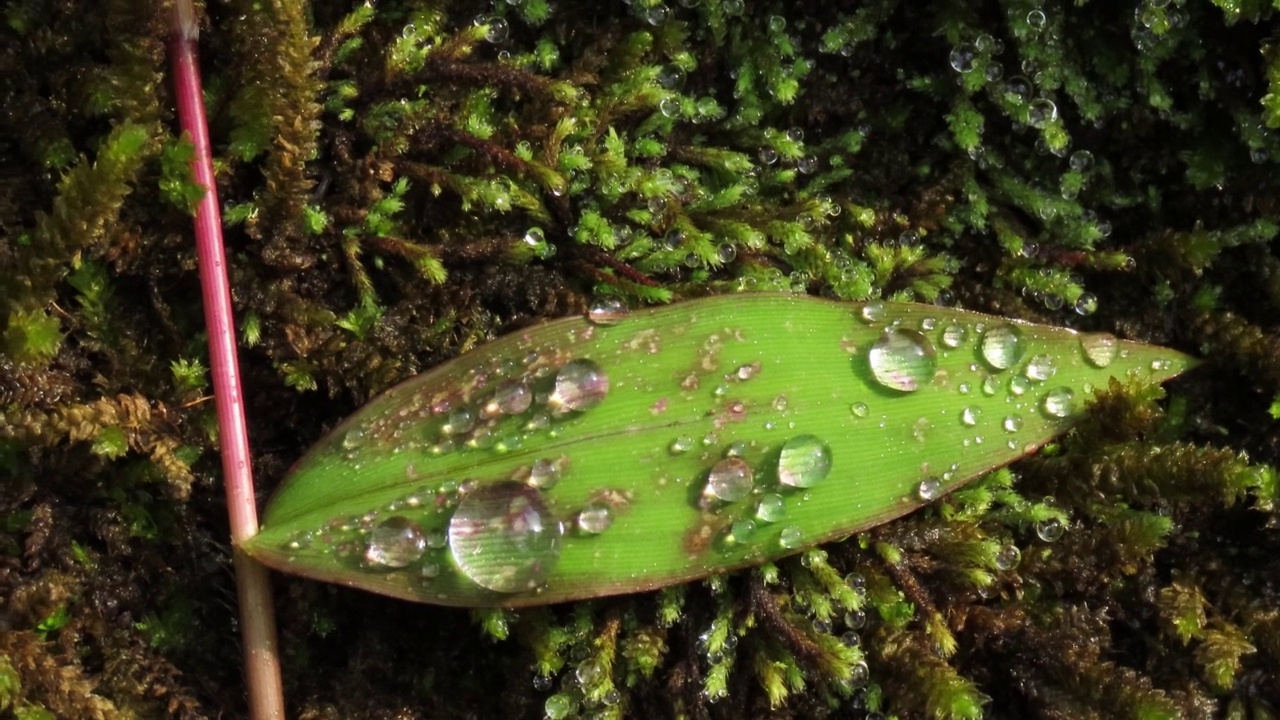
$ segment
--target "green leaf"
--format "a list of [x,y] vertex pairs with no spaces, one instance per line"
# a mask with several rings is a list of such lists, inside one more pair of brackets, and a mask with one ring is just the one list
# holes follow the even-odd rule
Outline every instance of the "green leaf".
[[246,551],[276,569],[408,599],[458,606],[522,606],[654,589],[764,562],[889,521],[1041,447],[1078,418],[1094,387],[1106,388],[1112,376],[1154,384],[1186,370],[1194,360],[1167,349],[934,306],[886,303],[850,304],[788,295],[752,294],[717,297],[636,312],[612,325],[571,317],[507,336],[390,390],[343,423],[300,460],[267,508],[261,533],[246,543]]

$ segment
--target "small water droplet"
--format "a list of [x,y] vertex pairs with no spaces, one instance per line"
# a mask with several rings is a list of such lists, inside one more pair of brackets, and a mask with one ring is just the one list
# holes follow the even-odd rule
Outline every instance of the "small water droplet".
[[1009,385],[1009,391],[1011,396],[1015,397],[1019,397],[1025,394],[1031,387],[1031,382],[1025,376],[1017,375],[1010,378]]
[[1021,553],[1017,546],[1011,544],[1000,547],[994,558],[994,564],[997,570],[1007,571],[1017,566],[1020,560]]
[[852,666],[850,672],[850,676],[849,680],[851,685],[856,688],[866,685],[870,678],[870,673],[868,665],[863,661],[859,661]]
[[761,370],[761,366],[759,362],[741,365],[736,369],[735,374],[738,380],[745,381],[752,379]]
[[855,402],[850,406],[850,410],[853,415],[858,418],[866,418],[869,414],[869,409],[866,403],[860,402]]
[[872,301],[863,305],[859,312],[859,315],[863,322],[871,325],[882,323],[887,315],[887,310],[885,304],[880,301]]
[[1065,526],[1058,518],[1050,518],[1045,520],[1040,521],[1035,524],[1035,532],[1040,539],[1045,542],[1054,542],[1060,539],[1065,532]]
[[501,481],[476,488],[462,497],[449,523],[449,548],[454,562],[463,575],[480,586],[499,593],[513,593],[531,590],[541,585],[550,574],[559,558],[561,526],[549,514],[539,491],[522,483]]
[[981,355],[988,365],[997,370],[1005,370],[1016,364],[1020,359],[1025,349],[1025,344],[1020,330],[1011,324],[1001,324],[988,329],[983,334],[981,344]]
[[1056,418],[1065,418],[1074,412],[1074,393],[1070,388],[1062,387],[1050,391],[1044,396],[1041,407],[1046,415]]
[[679,455],[689,451],[695,447],[695,442],[693,438],[684,434],[674,439],[667,448],[671,455]]
[[785,502],[783,496],[776,494],[766,494],[760,498],[757,504],[755,514],[757,519],[764,523],[772,523],[777,522],[785,516]]
[[1012,414],[1004,418],[1002,422],[1003,429],[1007,432],[1018,432],[1023,426],[1023,420],[1020,415]]
[[605,399],[609,388],[609,379],[600,366],[591,360],[580,359],[569,362],[561,368],[556,377],[554,390],[548,401],[553,415],[562,416],[570,412],[583,411],[593,408]]
[[865,627],[867,618],[866,613],[861,610],[854,610],[846,613],[844,617],[845,626],[851,630],[859,630]]
[[884,387],[901,392],[913,392],[931,381],[937,369],[937,355],[932,343],[921,333],[912,329],[896,328],[885,332],[869,349],[868,362],[875,380]]
[[942,488],[942,483],[939,478],[931,476],[921,480],[917,487],[917,494],[920,499],[927,502],[935,499],[940,496]]
[[968,406],[962,409],[961,416],[961,421],[965,426],[972,427],[977,425],[981,412],[981,408],[974,406]]
[[750,466],[741,458],[731,457],[719,461],[709,471],[703,493],[703,497],[710,500],[729,503],[738,501],[748,496],[753,488],[753,473]]
[[1056,106],[1052,101],[1046,98],[1037,98],[1028,103],[1027,118],[1027,122],[1033,127],[1041,129],[1047,126],[1057,119],[1058,114]]
[[590,503],[577,514],[576,521],[577,528],[583,533],[594,535],[602,533],[612,525],[614,519],[612,511],[608,505],[601,503]]
[[662,115],[669,118],[677,118],[681,113],[681,103],[676,97],[668,97],[661,100],[659,104],[659,109]]
[[496,388],[492,403],[493,409],[503,414],[513,415],[525,412],[532,405],[533,393],[521,380],[509,379],[499,384]]
[[544,692],[550,690],[553,684],[553,680],[552,676],[539,674],[534,676],[532,684],[535,690],[539,692]]
[[1091,365],[1100,368],[1104,368],[1110,365],[1117,355],[1119,344],[1115,337],[1105,333],[1084,335],[1080,339],[1080,345],[1086,359]]
[[949,56],[949,61],[951,66],[956,72],[965,73],[969,72],[974,67],[978,54],[977,48],[972,43],[961,43],[953,48]]
[[629,315],[629,308],[622,298],[611,296],[604,296],[596,299],[590,304],[587,315],[588,320],[596,325],[609,326],[621,323]]
[[985,396],[990,397],[994,396],[999,390],[999,382],[995,376],[987,376],[983,379],[982,386],[982,391]]
[[367,563],[372,566],[392,568],[403,568],[422,558],[426,548],[425,538],[420,528],[406,517],[394,516],[383,521],[369,532],[364,558]]
[[787,526],[781,532],[779,538],[779,546],[785,549],[795,549],[801,545],[803,538],[803,534],[800,528],[796,526]]
[[952,322],[943,328],[940,340],[944,347],[951,349],[955,349],[961,347],[967,338],[968,332],[966,328],[961,324],[956,322]]
[[487,25],[487,29],[485,35],[487,40],[492,43],[499,43],[503,41],[508,37],[509,31],[509,26],[506,20],[502,18],[491,18],[482,23]]
[[544,712],[547,720],[563,720],[568,717],[574,712],[576,704],[569,695],[558,693],[548,697],[544,704]]
[[734,545],[746,542],[755,531],[755,522],[749,519],[740,519],[734,521],[730,526],[728,532],[724,538],[724,542],[729,545]]
[[341,445],[344,450],[352,450],[357,448],[364,444],[367,439],[368,434],[366,429],[362,427],[354,427],[346,432],[343,437]]
[[564,458],[550,459],[543,458],[535,461],[529,468],[526,482],[532,487],[539,489],[549,489],[555,486],[559,481],[563,470],[568,461]]
[[1025,369],[1025,376],[1030,380],[1037,382],[1041,382],[1049,379],[1055,374],[1057,369],[1056,362],[1053,357],[1047,354],[1037,354],[1030,359]]
[[778,479],[781,484],[797,488],[809,488],[826,478],[831,469],[832,457],[830,448],[824,441],[813,435],[794,436],[785,442],[780,452],[778,464]]

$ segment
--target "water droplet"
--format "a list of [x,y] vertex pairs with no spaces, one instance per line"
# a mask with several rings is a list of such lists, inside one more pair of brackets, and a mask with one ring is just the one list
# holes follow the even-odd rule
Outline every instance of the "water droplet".
[[1085,292],[1078,297],[1074,305],[1074,311],[1081,316],[1088,316],[1093,314],[1098,309],[1098,298],[1092,293]]
[[434,529],[426,533],[425,538],[427,547],[431,549],[443,549],[447,544],[448,540],[447,535],[443,529]]
[[567,694],[555,694],[548,697],[544,704],[545,717],[549,720],[563,720],[573,713],[576,704]]
[[942,483],[939,478],[931,476],[921,480],[917,487],[917,494],[920,499],[927,502],[936,499],[941,495]]
[[453,411],[446,417],[445,421],[441,427],[442,432],[448,435],[456,435],[464,433],[468,431],[474,427],[476,418],[474,413],[470,410],[466,408],[460,408]]
[[884,387],[902,392],[912,392],[931,381],[937,369],[937,355],[932,343],[922,333],[910,329],[897,328],[887,331],[871,346],[868,357],[869,366],[876,381]]
[[343,437],[341,445],[344,450],[352,450],[357,448],[364,444],[367,439],[368,434],[366,429],[362,427],[354,427],[346,432]]
[[369,532],[364,558],[369,565],[390,568],[403,568],[422,558],[426,548],[426,540],[420,528],[406,517],[394,516],[385,520]]
[[805,434],[793,437],[785,442],[780,452],[778,466],[778,479],[781,484],[797,488],[809,488],[826,478],[831,469],[832,457],[829,446],[817,436]]
[[771,33],[781,33],[786,27],[786,19],[781,16],[773,15],[768,19],[768,27]]
[[1025,369],[1025,376],[1030,380],[1037,382],[1041,382],[1051,378],[1057,371],[1056,362],[1053,357],[1047,354],[1037,354],[1030,359]]
[[499,43],[503,41],[508,37],[509,31],[509,26],[506,20],[502,18],[490,18],[481,23],[487,25],[485,36],[488,41],[492,43]]
[[622,298],[611,296],[605,296],[593,300],[588,310],[587,317],[590,322],[597,325],[609,326],[618,324],[624,320],[629,313],[629,308]]
[[671,455],[679,455],[689,451],[695,446],[695,442],[693,438],[686,435],[682,435],[673,440],[668,447],[668,450]]
[[545,241],[545,235],[543,230],[538,227],[531,227],[526,233],[524,237],[524,242],[531,247],[540,247]]
[[967,329],[961,324],[953,322],[945,326],[941,335],[941,342],[944,347],[951,349],[955,349],[961,347],[964,343],[967,337]]
[[1054,542],[1060,539],[1063,535],[1065,531],[1065,526],[1058,518],[1050,518],[1045,520],[1040,521],[1035,524],[1035,532],[1040,539],[1045,542]]
[[760,363],[753,363],[740,366],[736,369],[735,374],[738,379],[742,381],[750,380],[752,378],[758,373],[761,367]]
[[1070,388],[1062,387],[1050,391],[1043,397],[1042,408],[1046,415],[1056,418],[1065,418],[1074,412],[1074,393]]
[[569,362],[560,369],[555,380],[555,387],[548,401],[553,415],[562,416],[570,412],[583,411],[593,408],[603,401],[609,389],[609,379],[600,366],[591,360],[580,359]]
[[1023,420],[1020,415],[1012,414],[1004,418],[1002,422],[1003,429],[1007,432],[1018,432],[1023,426]]
[[530,406],[533,399],[533,394],[527,385],[520,380],[511,379],[501,382],[496,389],[492,403],[493,409],[500,413],[510,415],[524,413]]
[[867,617],[865,612],[861,610],[854,610],[846,613],[844,617],[844,622],[847,628],[851,630],[859,630],[865,627]]
[[1020,560],[1021,553],[1017,546],[1011,544],[1000,547],[994,558],[994,564],[997,570],[1007,571],[1017,566]]
[[674,65],[667,65],[659,73],[657,77],[658,83],[664,88],[670,90],[675,90],[683,86],[686,78],[685,71],[679,67]]
[[972,406],[964,407],[961,413],[961,420],[964,425],[970,427],[976,426],[977,423],[981,414],[981,408]]
[[990,397],[994,396],[999,390],[999,382],[995,376],[987,376],[983,379],[982,386],[982,391],[985,396]]
[[552,676],[539,674],[534,676],[532,683],[535,690],[539,692],[544,692],[550,689],[553,684],[553,680]]
[[981,348],[981,354],[984,360],[993,368],[997,370],[1005,370],[1016,364],[1020,359],[1025,349],[1025,344],[1020,330],[1011,324],[1000,324],[989,329],[982,335]]
[[777,494],[766,494],[760,498],[757,504],[755,514],[757,519],[764,523],[773,523],[782,519],[785,515],[785,502],[782,496]]
[[885,304],[880,301],[872,301],[867,303],[860,309],[859,314],[860,318],[867,324],[878,324],[883,322],[887,314],[887,310]]
[[703,493],[703,497],[710,500],[724,502],[736,502],[748,496],[753,488],[753,473],[749,465],[742,458],[732,457],[717,462],[709,471]]
[[1091,365],[1100,368],[1104,368],[1110,365],[1117,355],[1118,351],[1118,342],[1114,336],[1107,334],[1091,334],[1081,336],[1080,345],[1086,359]]
[[1037,98],[1029,103],[1027,111],[1027,121],[1032,127],[1039,128],[1044,128],[1056,120],[1058,114],[1056,106],[1052,101],[1046,98]]
[[747,541],[754,532],[756,527],[754,521],[747,519],[740,519],[735,521],[730,525],[729,530],[724,538],[724,542],[730,545],[739,544]]
[[614,519],[612,511],[608,505],[601,503],[590,503],[577,514],[576,521],[577,528],[583,533],[595,535],[602,533],[612,525]]
[[853,415],[858,418],[866,418],[869,414],[869,409],[866,403],[860,402],[855,402],[850,406],[850,410]]
[[787,526],[781,532],[779,539],[779,545],[785,549],[794,549],[800,546],[803,539],[803,534],[800,528],[796,526]]
[[552,572],[560,554],[560,524],[550,516],[538,490],[517,482],[503,481],[482,486],[464,495],[460,501],[449,524],[449,546],[452,557],[461,573],[481,587],[500,593],[515,593],[533,589],[541,585]]
[[1093,167],[1094,159],[1092,153],[1087,150],[1078,150],[1071,155],[1069,159],[1069,165],[1071,169],[1080,172],[1086,172]]
[[849,682],[854,687],[862,687],[870,680],[870,673],[868,665],[863,661],[859,661],[851,667]]
[[646,22],[653,26],[657,26],[663,24],[670,17],[670,9],[664,5],[655,5],[644,11],[644,15]]
[[779,154],[773,147],[763,146],[758,150],[758,156],[761,162],[767,165],[771,165],[777,162]]
[[965,73],[970,71],[974,66],[978,53],[977,49],[973,44],[967,43],[961,43],[953,48],[949,56],[949,61],[951,66],[956,72]]
[[564,458],[550,459],[543,458],[535,461],[529,468],[529,474],[526,481],[529,486],[539,489],[549,489],[555,486],[560,479],[563,470],[568,461]]
[[1027,24],[1034,30],[1040,30],[1046,25],[1047,17],[1043,11],[1038,9],[1033,9],[1028,14],[1026,18]]
[[681,103],[676,97],[668,97],[661,100],[659,104],[660,111],[665,117],[672,118],[678,117],[681,113]]

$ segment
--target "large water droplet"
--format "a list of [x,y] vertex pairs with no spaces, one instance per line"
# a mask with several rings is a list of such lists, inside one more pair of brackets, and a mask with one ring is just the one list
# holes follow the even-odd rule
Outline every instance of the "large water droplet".
[[1053,357],[1047,354],[1037,354],[1030,359],[1025,369],[1025,376],[1032,381],[1041,382],[1050,378],[1055,374],[1057,369],[1056,362]]
[[984,360],[993,368],[997,370],[1005,370],[1016,364],[1020,359],[1025,349],[1025,345],[1021,332],[1014,325],[1004,324],[989,328],[983,335],[981,345],[981,353]]
[[1065,418],[1074,412],[1074,393],[1070,388],[1062,387],[1050,391],[1044,396],[1041,407],[1046,415],[1056,418]]
[[560,524],[550,516],[538,490],[518,482],[504,481],[479,487],[463,496],[449,522],[449,548],[454,561],[461,573],[481,587],[500,593],[513,593],[531,590],[543,584],[554,568],[560,554]]
[[827,477],[831,469],[832,457],[829,446],[818,437],[806,434],[793,437],[785,442],[780,452],[778,468],[778,478],[780,483],[791,487],[802,488],[812,487]]
[[577,528],[582,532],[588,534],[601,534],[613,524],[614,517],[611,509],[608,505],[601,503],[590,503],[578,513],[576,520]]
[[569,362],[561,368],[556,377],[554,389],[548,401],[553,414],[559,416],[572,412],[589,410],[604,400],[609,388],[609,379],[601,367],[591,360],[581,359]]
[[426,548],[426,540],[420,528],[406,517],[394,516],[385,520],[369,532],[364,558],[369,565],[390,568],[403,568],[422,558]]
[[757,505],[755,514],[757,519],[764,523],[773,523],[782,519],[785,515],[785,502],[783,496],[776,494],[767,494],[761,497]]
[[1086,359],[1091,365],[1100,368],[1104,368],[1110,365],[1118,354],[1118,342],[1114,336],[1104,333],[1084,335],[1080,337],[1080,345]]
[[730,457],[717,462],[709,471],[703,493],[703,497],[710,500],[724,502],[736,502],[748,496],[753,488],[753,473],[750,466],[739,457]]
[[870,349],[868,359],[870,368],[876,381],[886,388],[903,392],[915,391],[932,380],[937,368],[937,355],[932,343],[921,333],[912,329],[896,328],[883,333]]
[[624,320],[629,313],[629,308],[623,299],[611,296],[596,298],[589,307],[587,315],[589,321],[597,325],[609,326],[618,324]]

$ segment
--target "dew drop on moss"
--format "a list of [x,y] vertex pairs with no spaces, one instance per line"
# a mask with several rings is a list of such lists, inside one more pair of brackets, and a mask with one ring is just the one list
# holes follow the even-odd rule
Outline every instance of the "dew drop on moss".
[[1118,342],[1114,336],[1104,333],[1084,335],[1080,337],[1080,346],[1086,360],[1092,365],[1099,368],[1108,367],[1114,360],[1118,353]]
[[1035,532],[1040,539],[1045,542],[1054,542],[1061,538],[1065,531],[1063,523],[1058,518],[1051,518],[1035,523]]
[[806,434],[793,437],[785,442],[779,455],[778,472],[778,479],[781,484],[797,488],[809,488],[826,478],[830,472],[832,463],[831,451],[827,443],[815,436]]
[[753,488],[753,473],[751,467],[739,457],[731,457],[719,461],[709,471],[703,493],[704,498],[727,503],[742,500],[750,494]]
[[394,516],[385,520],[369,532],[364,556],[365,562],[374,567],[391,568],[403,568],[422,558],[426,548],[426,540],[420,528],[406,517]]
[[998,570],[1005,571],[1010,570],[1018,565],[1021,556],[1019,548],[1015,545],[1009,544],[999,548],[994,558],[994,565]]
[[609,389],[609,379],[601,367],[591,360],[580,359],[569,362],[561,368],[556,377],[554,389],[548,401],[553,414],[559,416],[569,413],[588,410],[600,404],[604,399]]
[[1074,410],[1074,393],[1070,388],[1062,387],[1050,391],[1044,397],[1041,404],[1041,408],[1046,415],[1053,418],[1064,418],[1072,414]]
[[1020,359],[1025,349],[1025,343],[1020,332],[1014,325],[1002,324],[990,328],[983,333],[981,344],[981,355],[988,365],[997,370],[1005,370],[1016,364]]
[[1025,369],[1025,376],[1030,380],[1037,382],[1041,382],[1049,379],[1056,373],[1057,369],[1056,362],[1053,357],[1047,354],[1037,354],[1030,359]]
[[589,307],[587,315],[588,320],[596,325],[609,326],[621,323],[629,315],[629,308],[622,298],[610,296],[596,298]]
[[771,493],[761,497],[757,504],[755,514],[756,518],[764,523],[774,523],[780,521],[785,515],[785,501],[781,495]]
[[868,360],[874,379],[885,388],[902,392],[912,392],[931,381],[937,369],[937,355],[932,343],[921,333],[912,329],[896,328],[884,333],[870,348]]
[[462,497],[449,523],[449,548],[455,564],[463,575],[481,587],[500,593],[515,593],[534,589],[543,584],[554,568],[560,554],[560,525],[550,516],[538,490],[518,482],[502,481],[477,488]]
[[548,697],[544,704],[544,712],[547,720],[562,720],[567,717],[574,711],[576,703],[566,694],[558,693]]

